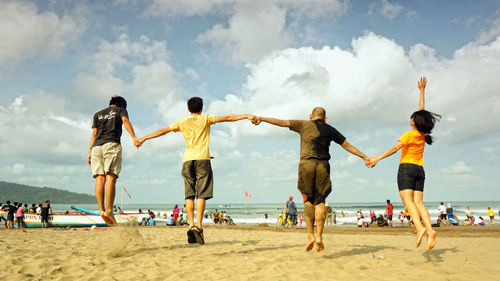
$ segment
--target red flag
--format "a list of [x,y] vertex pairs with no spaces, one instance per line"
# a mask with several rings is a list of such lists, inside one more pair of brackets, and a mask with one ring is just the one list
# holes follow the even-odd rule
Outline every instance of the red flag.
[[131,200],[131,196],[128,192],[124,186],[122,187],[123,189],[126,193]]
[[251,194],[247,191],[245,191],[245,197],[250,198],[251,198]]

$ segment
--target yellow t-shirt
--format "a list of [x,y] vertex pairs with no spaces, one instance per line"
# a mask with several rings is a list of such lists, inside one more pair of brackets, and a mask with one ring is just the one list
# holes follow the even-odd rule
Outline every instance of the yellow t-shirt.
[[215,124],[215,116],[204,114],[199,115],[195,114],[179,119],[168,127],[173,131],[176,132],[180,131],[185,139],[185,151],[183,159],[183,163],[190,160],[209,160],[210,158],[209,146],[210,136],[210,126]]
[[422,166],[424,165],[423,155],[425,144],[425,138],[424,134],[423,134],[418,131],[406,131],[399,139],[404,145],[401,150],[401,158],[400,163],[410,163]]
[[489,211],[488,209],[488,215],[491,216],[489,217],[494,216],[494,212],[491,208]]

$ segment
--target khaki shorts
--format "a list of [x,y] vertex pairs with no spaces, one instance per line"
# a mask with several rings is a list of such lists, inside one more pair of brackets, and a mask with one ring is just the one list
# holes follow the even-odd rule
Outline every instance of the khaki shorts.
[[92,148],[91,157],[91,168],[94,179],[97,175],[101,175],[114,174],[118,178],[119,174],[121,170],[122,160],[122,148],[120,144],[111,142],[109,142],[100,146],[96,146]]

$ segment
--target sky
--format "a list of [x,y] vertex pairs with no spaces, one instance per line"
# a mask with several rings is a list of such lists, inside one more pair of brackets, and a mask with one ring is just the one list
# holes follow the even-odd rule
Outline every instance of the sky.
[[[426,178],[424,201],[500,200],[498,180],[500,153],[500,4],[497,0],[474,1],[460,0],[430,1],[346,0],[139,0],[81,1],[59,0],[19,1],[0,1],[0,180],[36,186],[47,186],[93,195],[95,181],[86,160],[88,152],[93,114],[107,106],[112,95],[126,97],[130,120],[139,138],[188,115],[186,100],[193,96],[204,98],[204,113],[220,116],[230,114],[252,114],[283,119],[308,119],[313,108],[320,105],[326,109],[329,123],[342,133],[348,141],[369,156],[375,156],[390,148],[405,131],[410,130],[409,117],[418,107],[418,78],[427,76],[426,109],[442,115],[432,134],[436,142],[424,152]],[[300,140],[298,134],[287,129],[266,124],[255,126],[245,120],[233,123],[220,123],[212,126],[210,147],[214,177],[214,198],[210,203],[283,202],[291,195],[301,197],[296,187]],[[139,150],[134,147],[130,136],[125,130],[122,136],[123,166],[117,185],[117,202],[123,185],[133,197],[124,203],[183,203],[184,191],[181,170],[184,143],[181,133],[172,133],[145,143]],[[374,169],[367,169],[362,160],[333,143],[330,148],[333,190],[327,202],[351,202],[400,201],[396,180],[400,153],[383,160]],[[245,200],[245,190],[253,196]]]

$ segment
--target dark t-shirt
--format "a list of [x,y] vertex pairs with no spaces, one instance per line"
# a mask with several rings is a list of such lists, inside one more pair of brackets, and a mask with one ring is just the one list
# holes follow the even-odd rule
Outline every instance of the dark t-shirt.
[[10,215],[13,215],[17,208],[16,208],[12,205],[9,204],[7,205],[2,206],[2,209],[8,211],[9,216]]
[[97,128],[97,135],[95,140],[93,146],[99,146],[109,142],[112,142],[120,144],[120,140],[122,133],[122,124],[123,126],[122,117],[124,116],[128,118],[128,112],[123,108],[114,106],[110,106],[94,114],[92,128]]
[[47,216],[49,215],[50,205],[43,205],[41,209],[41,216]]
[[297,215],[297,211],[296,206],[294,202],[294,201],[289,200],[287,203],[287,212],[288,214],[293,216]]
[[344,142],[346,138],[334,128],[320,119],[317,119],[313,121],[295,120],[289,120],[290,124],[289,129],[300,134],[301,140],[300,159],[309,159],[328,160],[330,159],[329,148],[331,140],[340,145]]
[[331,206],[325,206],[325,211],[327,215],[330,214],[331,214],[332,210]]

